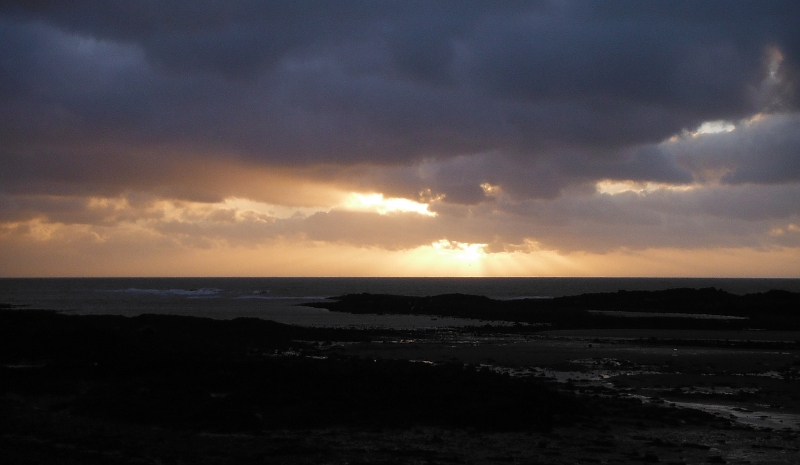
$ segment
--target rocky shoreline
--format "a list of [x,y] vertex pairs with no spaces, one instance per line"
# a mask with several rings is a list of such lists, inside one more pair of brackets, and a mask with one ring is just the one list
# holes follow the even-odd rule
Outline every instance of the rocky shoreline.
[[[795,463],[800,460],[800,352],[794,330],[798,319],[789,309],[795,294],[771,294],[739,300],[715,292],[726,304],[706,299],[702,305],[669,307],[681,313],[732,314],[743,320],[690,319],[662,328],[664,318],[633,318],[594,314],[595,328],[574,319],[589,310],[606,310],[617,297],[621,311],[665,311],[664,304],[641,305],[692,293],[682,290],[668,295],[624,293],[538,302],[494,301],[462,295],[425,298],[361,295],[323,302],[334,311],[414,311],[422,314],[467,317],[500,309],[484,320],[501,320],[513,314],[519,324],[411,331],[333,328],[305,328],[256,319],[214,320],[182,316],[144,315],[135,317],[74,315],[7,308],[0,310],[0,454],[3,463],[484,463]],[[761,326],[781,321],[781,331],[754,331],[728,326],[743,321]],[[644,328],[623,326],[632,320]]]

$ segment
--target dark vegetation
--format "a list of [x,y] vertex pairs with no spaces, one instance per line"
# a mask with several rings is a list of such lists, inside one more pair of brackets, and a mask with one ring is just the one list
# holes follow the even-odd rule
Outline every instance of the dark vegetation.
[[65,315],[46,311],[0,310],[0,390],[8,408],[16,398],[45,403],[48,410],[91,418],[182,429],[222,432],[253,431],[275,428],[304,428],[342,425],[388,427],[429,425],[497,430],[532,429],[545,430],[586,410],[577,399],[551,390],[538,381],[517,379],[459,364],[435,366],[413,362],[348,358],[318,359],[296,355],[281,355],[291,348],[293,354],[314,346],[295,339],[353,337],[352,331],[311,330],[255,319],[215,320],[177,316],[142,315],[137,317]]
[[[740,296],[713,288],[687,289],[656,291],[619,291],[615,293],[586,294],[546,299],[495,300],[481,296],[456,294],[422,297],[370,294],[351,294],[307,305],[337,311],[353,313],[408,314],[471,318],[483,320],[506,321],[521,323],[548,323],[548,329],[613,328],[709,329],[723,330],[753,328],[775,330],[800,330],[800,293],[776,290]],[[725,320],[676,317],[642,318],[616,317],[589,312],[590,310],[611,311],[724,315],[747,318]]]

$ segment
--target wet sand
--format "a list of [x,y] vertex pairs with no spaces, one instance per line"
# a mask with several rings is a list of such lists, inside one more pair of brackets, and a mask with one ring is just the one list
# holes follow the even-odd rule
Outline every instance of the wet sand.
[[651,328],[641,329],[578,329],[542,331],[538,334],[556,337],[585,338],[607,338],[634,339],[651,338],[685,340],[718,340],[757,341],[800,342],[800,331],[732,330],[715,330],[711,331],[703,330],[678,330]]

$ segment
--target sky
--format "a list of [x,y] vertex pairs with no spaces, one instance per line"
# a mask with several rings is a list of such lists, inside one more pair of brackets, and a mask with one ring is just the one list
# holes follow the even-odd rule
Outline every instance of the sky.
[[800,277],[800,1],[413,1],[136,1],[41,1],[0,1],[0,276],[667,276]]

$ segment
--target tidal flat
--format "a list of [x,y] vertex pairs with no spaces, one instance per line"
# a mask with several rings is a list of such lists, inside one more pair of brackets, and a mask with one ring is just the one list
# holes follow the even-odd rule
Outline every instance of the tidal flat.
[[[5,463],[607,463],[800,463],[800,359],[799,294],[782,292],[735,296],[714,290],[673,290],[660,292],[592,294],[561,300],[497,301],[477,296],[454,295],[425,298],[361,294],[334,298],[313,304],[334,311],[426,315],[433,320],[443,317],[476,318],[476,326],[396,330],[371,328],[309,328],[250,318],[226,320],[160,315],[123,316],[83,315],[10,308],[0,309],[0,459]],[[728,315],[737,318],[631,317],[629,312]]]

